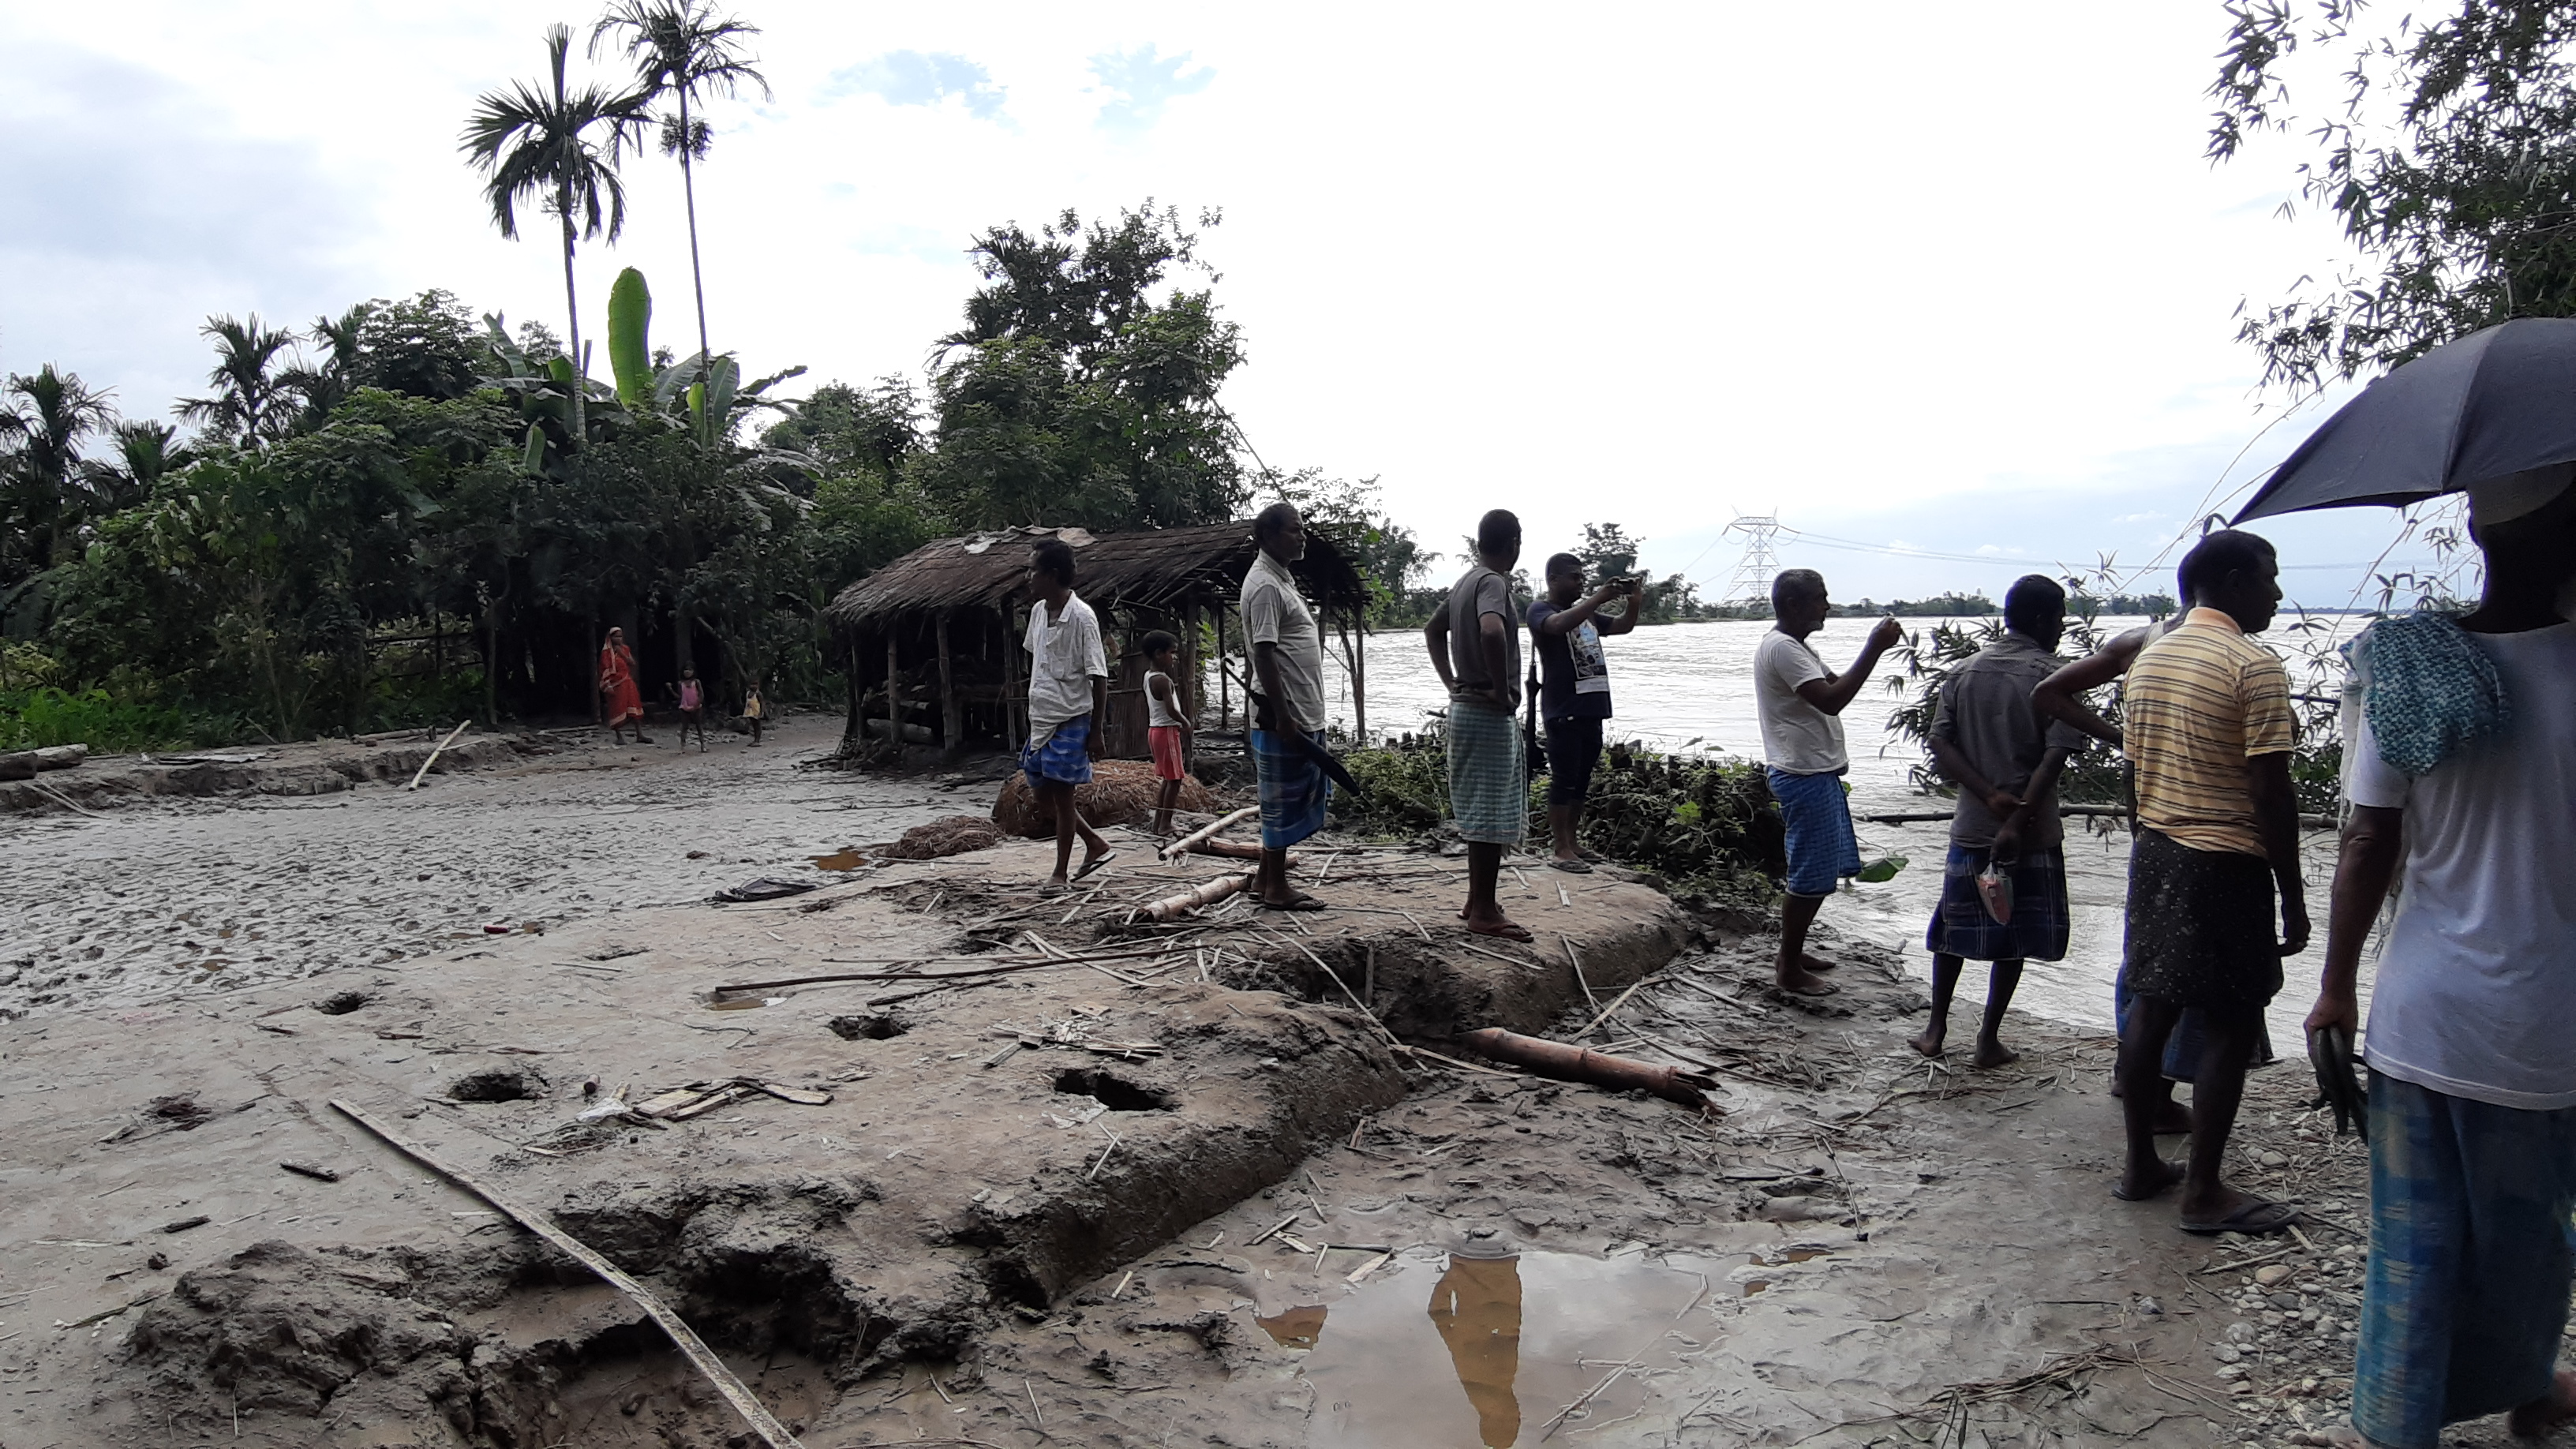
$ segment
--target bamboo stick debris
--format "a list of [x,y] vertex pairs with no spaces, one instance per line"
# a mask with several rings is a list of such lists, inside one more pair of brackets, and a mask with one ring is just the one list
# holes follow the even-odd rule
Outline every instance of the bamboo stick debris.
[[425,776],[441,754],[471,723],[470,719],[460,722],[431,752],[405,787],[406,791],[416,791]]
[[427,1149],[403,1139],[354,1106],[334,1098],[329,1105],[400,1152],[475,1195],[577,1261],[624,1294],[666,1331],[681,1352],[717,1389],[771,1449],[802,1449],[798,1440],[763,1405],[681,1317],[650,1290],[573,1236],[502,1195],[466,1172],[439,1159]]
[[1162,859],[1172,860],[1190,852],[1201,843],[1210,840],[1232,826],[1258,813],[1258,806],[1241,808],[1222,817],[1207,826],[1175,840],[1163,847],[1159,853]]
[[1139,914],[1150,920],[1167,921],[1188,911],[1216,903],[1247,889],[1254,878],[1249,872],[1216,877],[1190,890],[1161,899],[1141,908]]
[[1706,1109],[1711,1106],[1703,1093],[1719,1089],[1718,1081],[1704,1074],[1670,1066],[1660,1066],[1568,1045],[1520,1035],[1498,1028],[1483,1028],[1460,1035],[1456,1041],[1487,1057],[1520,1065],[1542,1076],[1597,1085],[1616,1090],[1638,1089],[1689,1106]]

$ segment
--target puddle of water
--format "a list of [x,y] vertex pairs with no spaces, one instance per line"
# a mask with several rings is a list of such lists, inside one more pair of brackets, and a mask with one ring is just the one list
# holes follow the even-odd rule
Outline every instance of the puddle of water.
[[[1604,1261],[1566,1254],[1532,1252],[1513,1258],[1451,1257],[1441,1262],[1409,1264],[1328,1305],[1291,1308],[1261,1322],[1283,1345],[1314,1348],[1302,1371],[1319,1391],[1309,1442],[1317,1449],[1499,1449],[1540,1442],[1557,1413],[1634,1355],[1636,1371],[1664,1367],[1678,1348],[1667,1335],[1685,1329],[1674,1320],[1705,1293],[1709,1279],[1698,1272],[1635,1259]],[[1595,1397],[1567,1431],[1651,1409],[1652,1389],[1630,1372]]]
[[829,871],[845,872],[854,870],[867,863],[865,859],[855,847],[847,847],[828,855],[808,857],[817,868]]

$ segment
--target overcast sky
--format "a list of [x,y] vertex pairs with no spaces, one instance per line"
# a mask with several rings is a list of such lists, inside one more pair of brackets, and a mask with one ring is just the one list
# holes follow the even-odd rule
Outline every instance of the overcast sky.
[[[2002,586],[2022,568],[2166,558],[2174,538],[2293,445],[2318,414],[2279,420],[2232,316],[2334,261],[2331,229],[2275,216],[2297,151],[2287,142],[2216,171],[2200,159],[2220,5],[1595,6],[1553,13],[1463,6],[832,5],[745,0],[775,100],[720,103],[698,193],[713,338],[755,373],[802,361],[810,382],[915,372],[976,281],[963,246],[979,226],[1157,201],[1226,213],[1204,248],[1251,353],[1228,398],[1267,462],[1380,480],[1393,515],[1445,549],[1489,506],[1518,509],[1535,552],[1564,546],[1582,522],[1617,522],[1647,539],[1646,564],[1724,588],[1738,556],[1728,519],[1767,510],[1798,531],[1782,558],[1825,569],[1839,598]],[[203,385],[205,315],[248,312],[301,325],[359,299],[447,287],[478,308],[564,327],[559,261],[541,229],[514,243],[494,231],[455,138],[477,93],[541,73],[547,21],[587,27],[595,11],[524,4],[196,4],[0,10],[0,125],[11,142],[12,220],[0,230],[0,370],[60,364],[147,416]],[[657,155],[628,165],[629,231],[580,255],[586,326],[596,327],[615,270],[640,266],[656,292],[656,339],[688,350],[687,256],[676,168]],[[2395,514],[2362,510],[2270,522],[2296,600],[2341,606],[2394,534]]]

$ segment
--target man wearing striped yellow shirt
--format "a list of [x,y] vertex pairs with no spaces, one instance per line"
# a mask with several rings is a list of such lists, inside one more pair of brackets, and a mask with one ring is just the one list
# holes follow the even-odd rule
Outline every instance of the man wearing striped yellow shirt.
[[[2135,766],[2138,828],[2127,901],[2125,970],[2133,1002],[2120,1055],[2128,1161],[2114,1193],[2141,1201],[2181,1182],[2180,1226],[2193,1233],[2280,1231],[2297,1218],[2294,1209],[2227,1187],[2219,1171],[2266,1006],[2282,985],[2281,957],[2303,950],[2309,931],[2298,858],[2297,814],[2289,767],[2296,734],[2286,671],[2277,656],[2250,637],[2269,627],[2281,597],[2275,549],[2257,535],[2231,530],[2207,535],[2183,562],[2182,575],[2193,580],[2190,611],[2181,625],[2142,649],[2124,687],[2125,747]],[[2202,1011],[2208,1038],[2193,1085],[2191,1146],[2187,1165],[2168,1164],[2155,1151],[2153,1111],[2165,1041],[2185,1008]]]

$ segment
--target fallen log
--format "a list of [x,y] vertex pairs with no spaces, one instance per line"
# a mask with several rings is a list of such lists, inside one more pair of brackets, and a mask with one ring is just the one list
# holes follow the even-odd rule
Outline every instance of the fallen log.
[[675,1311],[639,1282],[561,1228],[504,1197],[469,1174],[438,1159],[427,1150],[400,1137],[345,1101],[331,1100],[331,1106],[391,1146],[488,1203],[574,1259],[620,1291],[664,1329],[684,1355],[699,1369],[771,1449],[802,1449],[798,1440],[780,1423]]
[[1493,1060],[1508,1062],[1553,1079],[1598,1085],[1614,1090],[1642,1090],[1681,1104],[1704,1109],[1713,1107],[1703,1094],[1720,1086],[1713,1077],[1671,1066],[1661,1066],[1513,1033],[1500,1028],[1483,1028],[1459,1035],[1456,1042]]
[[1204,842],[1209,841],[1233,825],[1258,813],[1258,806],[1239,809],[1186,836],[1181,837],[1163,847],[1159,853],[1162,859],[1170,860],[1192,851]]
[[37,767],[40,771],[73,768],[83,763],[88,753],[88,747],[84,744],[70,744],[58,746],[41,747],[34,751]]
[[1139,909],[1138,914],[1152,921],[1167,921],[1188,911],[1216,903],[1248,888],[1255,877],[1250,873],[1217,877],[1190,890],[1154,902]]

